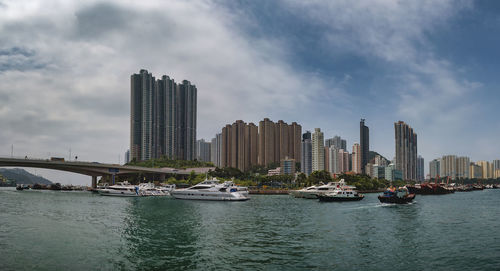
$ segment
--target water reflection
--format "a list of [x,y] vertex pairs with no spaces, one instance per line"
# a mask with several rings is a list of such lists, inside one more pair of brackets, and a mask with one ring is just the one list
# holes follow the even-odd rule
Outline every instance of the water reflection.
[[122,237],[126,239],[126,249],[127,257],[134,265],[136,269],[157,269],[162,270],[180,268],[186,268],[191,269],[195,267],[194,259],[197,252],[197,246],[199,238],[200,217],[197,209],[187,202],[176,200],[169,198],[134,198],[127,210],[128,215],[125,220],[125,226]]

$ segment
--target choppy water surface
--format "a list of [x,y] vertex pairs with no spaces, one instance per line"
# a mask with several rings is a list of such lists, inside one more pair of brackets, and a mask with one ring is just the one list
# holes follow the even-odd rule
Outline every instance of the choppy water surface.
[[254,196],[248,202],[221,202],[185,201],[168,198],[127,198],[105,197],[84,192],[26,191],[3,188],[0,193],[0,270],[149,270],[153,269],[212,270],[301,270],[313,269],[326,270],[430,270],[475,270],[498,269],[500,265],[500,190],[489,190],[438,196],[417,196],[415,204],[395,206],[379,204],[375,194],[369,194],[360,202],[334,203],[321,203],[315,200],[297,199],[287,196]]

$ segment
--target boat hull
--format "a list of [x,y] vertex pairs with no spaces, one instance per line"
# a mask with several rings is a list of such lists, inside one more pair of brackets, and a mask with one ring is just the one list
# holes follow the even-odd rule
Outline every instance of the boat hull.
[[125,197],[138,197],[141,196],[135,193],[119,192],[101,191],[99,189],[98,193],[103,196],[108,196]]
[[442,195],[447,194],[454,193],[454,190],[443,186],[442,185],[428,184],[422,184],[421,187],[409,186],[407,186],[409,193],[413,194],[430,195]]
[[318,195],[319,200],[325,202],[335,202],[354,201],[359,201],[363,199],[364,197],[365,196],[349,197],[335,197],[323,195]]
[[406,204],[411,202],[415,197],[415,194],[410,194],[402,198],[395,196],[388,197],[382,196],[378,196],[379,201],[382,203],[402,204]]
[[237,193],[206,193],[208,192],[201,193],[197,193],[194,191],[189,191],[189,193],[182,191],[183,192],[175,191],[170,192],[171,196],[177,199],[192,200],[196,200],[219,201],[245,201],[251,199],[248,197],[241,193],[235,192]]

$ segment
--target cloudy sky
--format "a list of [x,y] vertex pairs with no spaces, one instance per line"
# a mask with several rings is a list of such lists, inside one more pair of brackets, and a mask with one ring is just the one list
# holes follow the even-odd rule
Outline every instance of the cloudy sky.
[[[339,135],[347,139],[349,145],[359,141],[359,118],[365,118],[370,130],[370,148],[392,160],[394,153],[394,121],[403,120],[413,127],[418,135],[418,150],[426,162],[444,154],[468,155],[473,161],[500,159],[499,85],[500,41],[500,1],[429,1],[350,0],[270,1],[66,1],[45,1],[0,0],[0,156],[10,156],[13,145],[14,156],[29,157],[69,156],[69,150],[81,160],[117,163],[127,149],[129,142],[130,75],[145,68],[158,77],[166,73],[177,81],[187,79],[198,86],[198,138],[211,139],[224,125],[239,119],[255,123],[267,116],[273,120],[298,121],[306,131],[320,126],[326,138]],[[37,170],[37,173],[65,183],[81,180],[79,176]]]

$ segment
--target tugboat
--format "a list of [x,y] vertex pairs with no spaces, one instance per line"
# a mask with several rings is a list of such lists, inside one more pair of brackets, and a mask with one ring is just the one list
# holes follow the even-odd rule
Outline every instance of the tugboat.
[[378,196],[378,200],[379,199],[381,203],[389,203],[402,204],[406,204],[410,202],[415,198],[415,194],[411,194],[409,193],[407,188],[405,187],[401,187],[397,189],[393,188],[387,189],[383,194],[383,195]]

